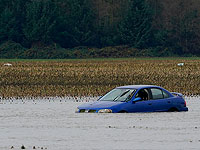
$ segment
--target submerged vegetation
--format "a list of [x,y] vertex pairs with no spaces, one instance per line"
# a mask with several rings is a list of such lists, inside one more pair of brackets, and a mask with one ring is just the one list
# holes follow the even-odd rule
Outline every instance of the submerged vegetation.
[[[98,96],[104,94],[111,89],[121,85],[140,84],[150,84],[162,86],[170,91],[174,91],[182,93],[186,95],[195,95],[200,94],[200,61],[197,59],[187,59],[183,58],[177,59],[139,59],[122,59],[95,59],[83,60],[53,60],[49,61],[43,60],[27,60],[23,61],[9,60],[0,60],[0,98],[6,98],[17,97],[21,98],[30,97],[52,97],[59,96],[57,97],[74,96]],[[9,61],[12,65],[3,65]],[[180,62],[185,64],[182,66],[177,66]]]

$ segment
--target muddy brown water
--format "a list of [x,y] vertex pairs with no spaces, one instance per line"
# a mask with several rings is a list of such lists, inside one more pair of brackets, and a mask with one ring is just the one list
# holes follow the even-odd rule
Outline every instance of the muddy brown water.
[[21,149],[22,144],[27,149],[31,149],[35,146],[36,149],[63,150],[132,150],[184,150],[182,149],[191,150],[200,150],[200,97],[187,97],[187,105],[189,108],[189,112],[140,113],[126,114],[79,114],[75,113],[75,108],[86,101],[76,102],[74,100],[53,98],[50,100],[2,100],[0,102],[0,150],[16,149]]

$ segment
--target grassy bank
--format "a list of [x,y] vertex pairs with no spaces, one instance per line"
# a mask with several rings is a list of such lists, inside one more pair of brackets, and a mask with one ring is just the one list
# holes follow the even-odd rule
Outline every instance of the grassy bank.
[[[94,96],[101,95],[117,86],[135,84],[150,84],[162,86],[170,91],[180,92],[187,95],[193,95],[200,94],[200,63],[199,58],[148,58],[136,59],[132,58],[127,59],[124,58],[120,59],[97,59],[65,60],[0,60],[0,97],[28,97],[65,96]],[[4,66],[6,62],[10,62],[13,66]],[[183,66],[177,66],[181,62],[186,64]]]

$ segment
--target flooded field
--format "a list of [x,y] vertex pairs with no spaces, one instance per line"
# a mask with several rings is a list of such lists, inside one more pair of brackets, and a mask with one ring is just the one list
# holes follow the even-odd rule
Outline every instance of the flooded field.
[[180,150],[184,149],[189,150],[199,150],[200,144],[200,98],[187,98],[187,105],[190,111],[186,112],[158,113],[145,113],[123,114],[80,114],[74,113],[77,106],[85,102],[86,101],[76,102],[74,100],[64,99],[56,99],[45,100],[0,100],[0,150],[16,149],[21,149],[22,144],[27,149],[38,149],[61,150],[129,150],[158,150],[162,149],[171,150]]

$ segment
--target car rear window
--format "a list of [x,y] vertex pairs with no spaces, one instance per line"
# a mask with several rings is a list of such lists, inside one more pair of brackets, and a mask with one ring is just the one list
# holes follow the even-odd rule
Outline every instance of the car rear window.
[[152,88],[151,90],[152,94],[152,99],[163,99],[164,97],[163,98],[163,94],[162,90],[156,88]]
[[169,94],[164,91],[163,92],[164,98],[169,98]]

